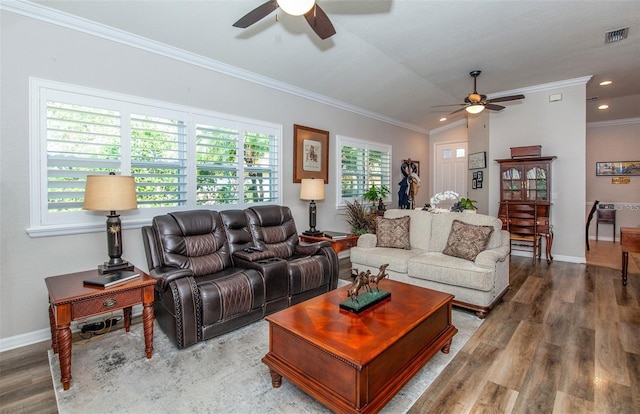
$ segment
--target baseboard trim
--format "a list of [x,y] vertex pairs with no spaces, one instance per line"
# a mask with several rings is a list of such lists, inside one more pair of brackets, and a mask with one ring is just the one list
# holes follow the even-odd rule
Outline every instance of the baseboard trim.
[[[561,255],[553,254],[553,262],[557,261],[573,263],[580,264],[586,264],[586,257],[582,257]],[[527,257],[532,258],[532,252],[515,250],[512,250],[511,254],[512,256]],[[547,261],[543,254],[541,261]]]
[[[22,347],[46,341],[51,341],[51,332],[49,328],[39,330],[0,339],[0,353]],[[132,313],[132,318],[141,317],[142,313],[142,305],[133,306]],[[102,314],[85,321],[90,323],[102,321],[107,314]],[[72,333],[80,332],[80,330],[75,323],[72,326]]]

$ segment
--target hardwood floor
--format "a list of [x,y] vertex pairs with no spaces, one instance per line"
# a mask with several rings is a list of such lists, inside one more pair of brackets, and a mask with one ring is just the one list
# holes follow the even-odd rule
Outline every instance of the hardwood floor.
[[[592,241],[587,266],[556,261],[548,266],[544,260],[532,266],[530,258],[512,257],[510,274],[511,289],[491,313],[477,332],[408,413],[640,413],[640,259],[640,255],[630,255],[629,282],[625,289],[621,284],[619,244]],[[51,344],[47,341],[0,354],[0,413],[57,413],[56,404],[46,351]]]
[[[608,267],[555,262],[548,267],[543,260],[532,266],[529,258],[512,257],[510,275],[511,288],[500,304],[490,313],[485,322],[408,413],[640,413],[640,275],[636,270],[626,287],[622,287],[620,266],[608,262]],[[634,264],[638,264],[638,256],[634,254]],[[619,254],[612,258],[620,263]],[[598,256],[592,244],[592,255]]]

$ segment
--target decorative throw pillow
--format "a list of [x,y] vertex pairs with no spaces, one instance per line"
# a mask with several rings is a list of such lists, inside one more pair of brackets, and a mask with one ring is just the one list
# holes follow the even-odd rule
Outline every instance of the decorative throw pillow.
[[484,250],[494,229],[494,226],[484,226],[468,224],[458,220],[453,220],[450,233],[443,254],[468,260],[473,262],[477,255]]
[[404,217],[389,219],[377,216],[376,222],[377,247],[385,247],[405,249],[411,249],[409,227],[410,219],[409,215]]

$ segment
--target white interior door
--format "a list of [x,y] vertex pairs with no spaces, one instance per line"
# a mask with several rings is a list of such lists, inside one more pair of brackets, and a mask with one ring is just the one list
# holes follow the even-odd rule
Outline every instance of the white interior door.
[[435,158],[434,185],[435,193],[440,193],[448,190],[456,192],[462,197],[467,197],[467,142],[454,142],[450,143],[439,143],[435,144]]

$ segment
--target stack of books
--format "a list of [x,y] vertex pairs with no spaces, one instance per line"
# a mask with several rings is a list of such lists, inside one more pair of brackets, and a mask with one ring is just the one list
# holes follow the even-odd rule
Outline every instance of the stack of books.
[[341,239],[345,238],[349,236],[349,234],[345,233],[328,231],[324,231],[324,236],[333,239]]
[[94,287],[107,288],[127,282],[139,277],[139,273],[132,271],[127,271],[123,270],[109,273],[105,273],[99,276],[90,279],[84,280],[84,284],[88,286]]

